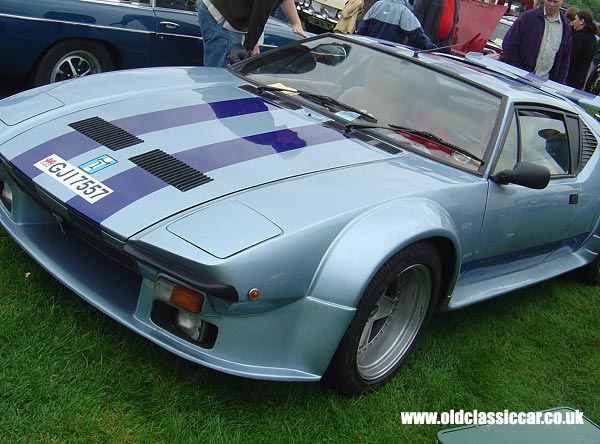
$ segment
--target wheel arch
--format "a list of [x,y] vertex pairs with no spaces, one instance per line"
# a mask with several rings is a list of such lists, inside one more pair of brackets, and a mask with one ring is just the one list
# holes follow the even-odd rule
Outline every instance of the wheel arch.
[[314,275],[308,291],[309,296],[331,303],[354,308],[377,271],[394,255],[407,246],[422,241],[427,241],[433,244],[439,253],[442,264],[442,278],[439,302],[450,293],[457,279],[460,253],[460,245],[458,241],[458,231],[450,214],[434,201],[422,198],[412,198],[389,203],[370,209],[351,221],[338,235],[327,250]]

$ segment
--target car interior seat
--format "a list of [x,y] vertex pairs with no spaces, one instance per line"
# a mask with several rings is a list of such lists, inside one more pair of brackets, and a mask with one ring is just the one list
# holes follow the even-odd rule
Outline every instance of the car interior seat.
[[344,92],[339,99],[342,102],[373,115],[377,119],[379,124],[398,123],[398,116],[402,111],[403,104],[401,100],[402,80],[398,75],[398,63],[386,64],[378,60],[373,60],[369,62],[364,71],[364,80],[363,85],[353,87]]

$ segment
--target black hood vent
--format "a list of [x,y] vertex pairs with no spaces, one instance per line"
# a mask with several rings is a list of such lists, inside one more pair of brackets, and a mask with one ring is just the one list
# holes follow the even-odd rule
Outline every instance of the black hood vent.
[[586,125],[582,123],[581,125],[582,133],[582,149],[579,170],[580,171],[583,169],[594,153],[597,147],[598,143],[592,132]]
[[187,191],[201,185],[209,182],[213,180],[212,178],[170,155],[156,148],[155,150],[132,157],[128,159],[141,168],[170,185],[182,191]]
[[143,143],[143,140],[139,138],[119,127],[99,117],[93,117],[69,124],[69,126],[93,140],[110,149],[115,151],[138,144]]

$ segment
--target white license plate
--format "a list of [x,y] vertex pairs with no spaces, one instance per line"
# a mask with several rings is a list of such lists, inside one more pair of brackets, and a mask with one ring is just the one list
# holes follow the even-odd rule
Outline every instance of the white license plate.
[[330,23],[324,20],[311,16],[307,16],[307,18],[308,22],[316,26],[329,30],[333,28],[333,24]]
[[107,196],[114,191],[102,183],[93,179],[87,174],[77,167],[71,164],[57,155],[53,154],[34,164],[34,166],[53,178],[90,203],[94,203]]

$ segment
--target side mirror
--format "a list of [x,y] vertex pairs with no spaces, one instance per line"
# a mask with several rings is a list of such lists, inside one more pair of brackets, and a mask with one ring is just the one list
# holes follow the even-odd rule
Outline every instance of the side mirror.
[[491,177],[491,180],[502,185],[506,185],[511,183],[534,189],[543,189],[548,185],[550,178],[550,172],[548,168],[535,164],[527,162],[518,162],[512,170],[504,170],[499,172]]

